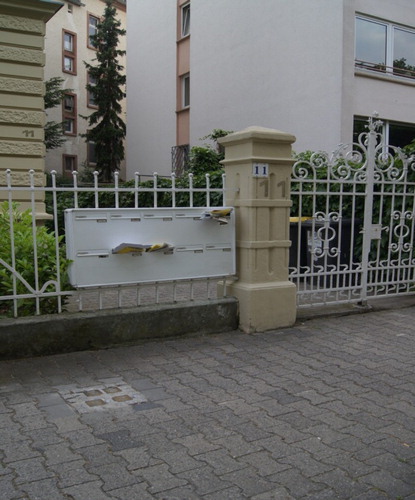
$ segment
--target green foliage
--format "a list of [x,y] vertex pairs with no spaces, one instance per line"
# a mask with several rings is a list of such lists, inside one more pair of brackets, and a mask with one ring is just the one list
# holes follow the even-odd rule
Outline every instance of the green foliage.
[[209,139],[209,140],[213,141],[214,145],[206,144],[203,146],[195,146],[191,148],[189,158],[189,171],[195,175],[222,172],[223,168],[220,162],[224,159],[224,149],[218,144],[217,140],[227,135],[232,132],[219,129],[214,129],[211,133],[200,139],[203,140]]
[[50,109],[60,105],[66,93],[70,91],[66,89],[61,89],[64,82],[64,79],[60,77],[53,77],[45,82],[45,88],[44,103],[45,109]]
[[189,172],[196,174],[201,174],[219,171],[223,168],[220,162],[223,158],[223,154],[219,153],[210,147],[195,146],[191,148],[189,158]]
[[[44,102],[45,110],[53,108],[61,104],[65,94],[68,90],[61,89],[64,81],[62,77],[53,77],[45,82],[45,89]],[[63,122],[48,121],[45,125],[44,131],[45,137],[44,141],[46,149],[47,150],[55,149],[63,145],[66,140],[63,133]]]
[[[23,212],[19,211],[17,203],[10,206],[6,201],[0,204],[0,233],[2,237],[2,243],[0,247],[0,258],[12,268],[12,248],[11,231],[13,231],[14,238],[15,270],[32,288],[36,289],[36,283],[34,263],[34,250],[32,217],[29,210]],[[44,226],[35,227],[36,234],[36,245],[38,269],[38,279],[40,288],[49,281],[57,279],[58,265],[61,278],[61,290],[70,290],[67,274],[69,262],[66,258],[65,247],[62,243],[62,237],[59,238],[59,265],[56,261],[55,235]],[[13,274],[0,262],[0,296],[13,295]],[[35,299],[29,298],[22,298],[17,300],[18,312],[19,316],[32,315],[36,313],[36,306]],[[42,313],[53,313],[58,311],[57,297],[46,297],[40,299],[40,309]],[[0,316],[10,317],[14,315],[13,300],[0,302]],[[31,293],[20,279],[16,277],[16,286],[17,294],[26,294]],[[45,292],[56,292],[55,284],[50,284],[46,287]]]
[[97,28],[97,33],[90,38],[97,50],[96,57],[97,65],[85,63],[90,76],[95,83],[86,85],[87,90],[92,94],[97,110],[87,117],[83,117],[88,120],[88,132],[82,136],[88,141],[95,143],[96,161],[96,168],[100,175],[100,181],[111,182],[114,171],[119,170],[121,162],[124,158],[124,139],[126,135],[126,126],[120,115],[122,111],[121,102],[125,95],[122,89],[126,82],[126,76],[122,74],[123,66],[119,64],[118,58],[126,53],[118,49],[119,37],[125,35],[125,30],[120,28],[121,22],[116,19],[116,9],[112,5],[112,0],[106,0],[106,6],[103,17]]

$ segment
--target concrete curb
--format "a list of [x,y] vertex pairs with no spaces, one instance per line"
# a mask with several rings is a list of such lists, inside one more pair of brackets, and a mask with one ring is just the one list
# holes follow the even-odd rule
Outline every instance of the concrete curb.
[[12,359],[94,349],[99,349],[122,345],[133,344],[143,340],[187,335],[196,333],[201,334],[218,333],[235,330],[238,326],[238,300],[234,298],[210,300],[176,304],[144,306],[139,308],[81,313],[67,313],[26,318],[0,320],[0,359]]

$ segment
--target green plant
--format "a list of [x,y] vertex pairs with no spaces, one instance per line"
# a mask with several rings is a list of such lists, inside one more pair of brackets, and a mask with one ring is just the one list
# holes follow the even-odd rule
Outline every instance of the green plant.
[[121,22],[116,19],[116,9],[112,4],[112,0],[105,0],[106,6],[103,16],[98,25],[97,33],[91,36],[91,41],[96,49],[96,66],[85,62],[90,78],[90,83],[86,87],[92,96],[97,109],[85,118],[88,123],[88,131],[83,136],[86,140],[95,144],[96,162],[96,167],[100,174],[100,180],[107,182],[111,182],[115,171],[119,170],[121,162],[124,158],[124,139],[126,135],[126,126],[121,117],[122,108],[121,102],[125,96],[123,89],[126,82],[126,77],[123,73],[123,67],[117,60],[124,55],[125,51],[118,49],[119,37],[125,35],[125,30],[120,28]]
[[213,147],[210,143],[203,146],[195,146],[191,148],[189,158],[189,171],[194,174],[197,175],[209,173],[209,174],[223,171],[223,168],[220,162],[224,159],[224,149],[217,143],[218,139],[227,135],[232,132],[219,129],[214,129],[211,133],[201,138],[201,140],[210,139],[213,143]]
[[[37,274],[38,288],[41,288],[50,281],[56,281],[59,269],[62,291],[70,289],[67,273],[69,262],[66,258],[65,247],[62,243],[62,237],[58,238],[58,253],[59,257],[57,262],[55,234],[43,226],[37,226],[33,224],[32,217],[29,210],[21,212],[16,203],[10,206],[8,202],[3,202],[0,206],[0,233],[2,237],[2,243],[0,247],[0,297],[14,294],[21,295],[31,293],[24,281],[32,288],[36,290],[35,255],[35,249],[37,254]],[[17,305],[19,316],[32,315],[36,313],[36,302],[34,298],[18,298]],[[53,313],[58,311],[57,297],[43,297],[39,299],[41,313]],[[14,315],[14,307],[13,300],[0,301],[0,316],[10,317]],[[44,292],[57,292],[55,283],[50,283],[45,287]],[[12,251],[15,256],[14,268],[16,276],[12,274],[13,262]],[[36,234],[36,247],[33,240],[33,234]]]
[[[65,79],[58,77],[53,77],[45,82],[45,87],[44,104],[45,110],[57,107],[61,104],[65,96],[65,93],[71,92],[71,89],[61,89]],[[65,143],[66,139],[64,135],[63,127],[64,123],[62,122],[50,121],[46,122],[44,131],[45,137],[44,141],[46,150],[50,150],[55,149],[61,146]]]

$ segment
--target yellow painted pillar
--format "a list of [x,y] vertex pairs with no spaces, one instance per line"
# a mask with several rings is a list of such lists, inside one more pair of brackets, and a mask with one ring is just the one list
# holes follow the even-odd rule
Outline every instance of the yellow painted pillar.
[[291,167],[293,163],[291,144],[296,141],[294,136],[277,130],[255,127],[250,127],[242,131],[231,134],[217,141],[225,148],[225,159],[223,163],[225,167],[227,191],[226,196],[226,205],[235,207],[236,221],[236,238],[237,280],[228,289],[228,294],[238,297],[240,310],[240,329],[246,333],[260,332],[293,325],[296,318],[296,286],[288,280],[289,241],[290,190]]
[[[63,4],[52,0],[0,0],[0,63],[1,67],[0,86],[0,185],[7,186],[6,169],[12,170],[11,182],[14,187],[30,186],[29,170],[34,170],[34,183],[36,187],[43,187],[45,182],[44,167],[45,148],[44,143],[44,126],[45,122],[44,103],[44,73],[43,69],[45,61],[44,44],[45,24]],[[44,191],[36,191],[34,195],[36,219],[50,218],[45,212]],[[28,190],[13,191],[13,199],[24,209],[32,207],[32,195]],[[0,201],[8,198],[8,193],[0,190]]]

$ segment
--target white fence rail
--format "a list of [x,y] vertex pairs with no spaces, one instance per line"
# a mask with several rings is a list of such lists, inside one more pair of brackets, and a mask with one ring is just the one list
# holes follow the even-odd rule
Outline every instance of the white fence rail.
[[[199,176],[188,175],[177,179],[174,174],[165,178],[155,174],[145,182],[137,172],[133,180],[127,183],[121,183],[116,172],[113,185],[100,185],[97,171],[92,183],[88,185],[78,181],[78,175],[75,171],[68,184],[59,185],[56,172],[52,172],[47,186],[41,186],[33,170],[23,174],[8,170],[3,173],[0,188],[0,229],[1,244],[0,255],[0,318],[76,310],[81,311],[134,306],[153,303],[173,302],[216,297],[216,285],[219,277],[141,283],[125,286],[116,284],[83,290],[70,287],[67,276],[68,263],[66,258],[63,216],[65,209],[92,208],[108,208],[207,207],[224,206],[225,178],[224,174]],[[39,198],[44,197],[50,220],[39,221]],[[227,276],[222,276],[222,280],[226,283]]]

